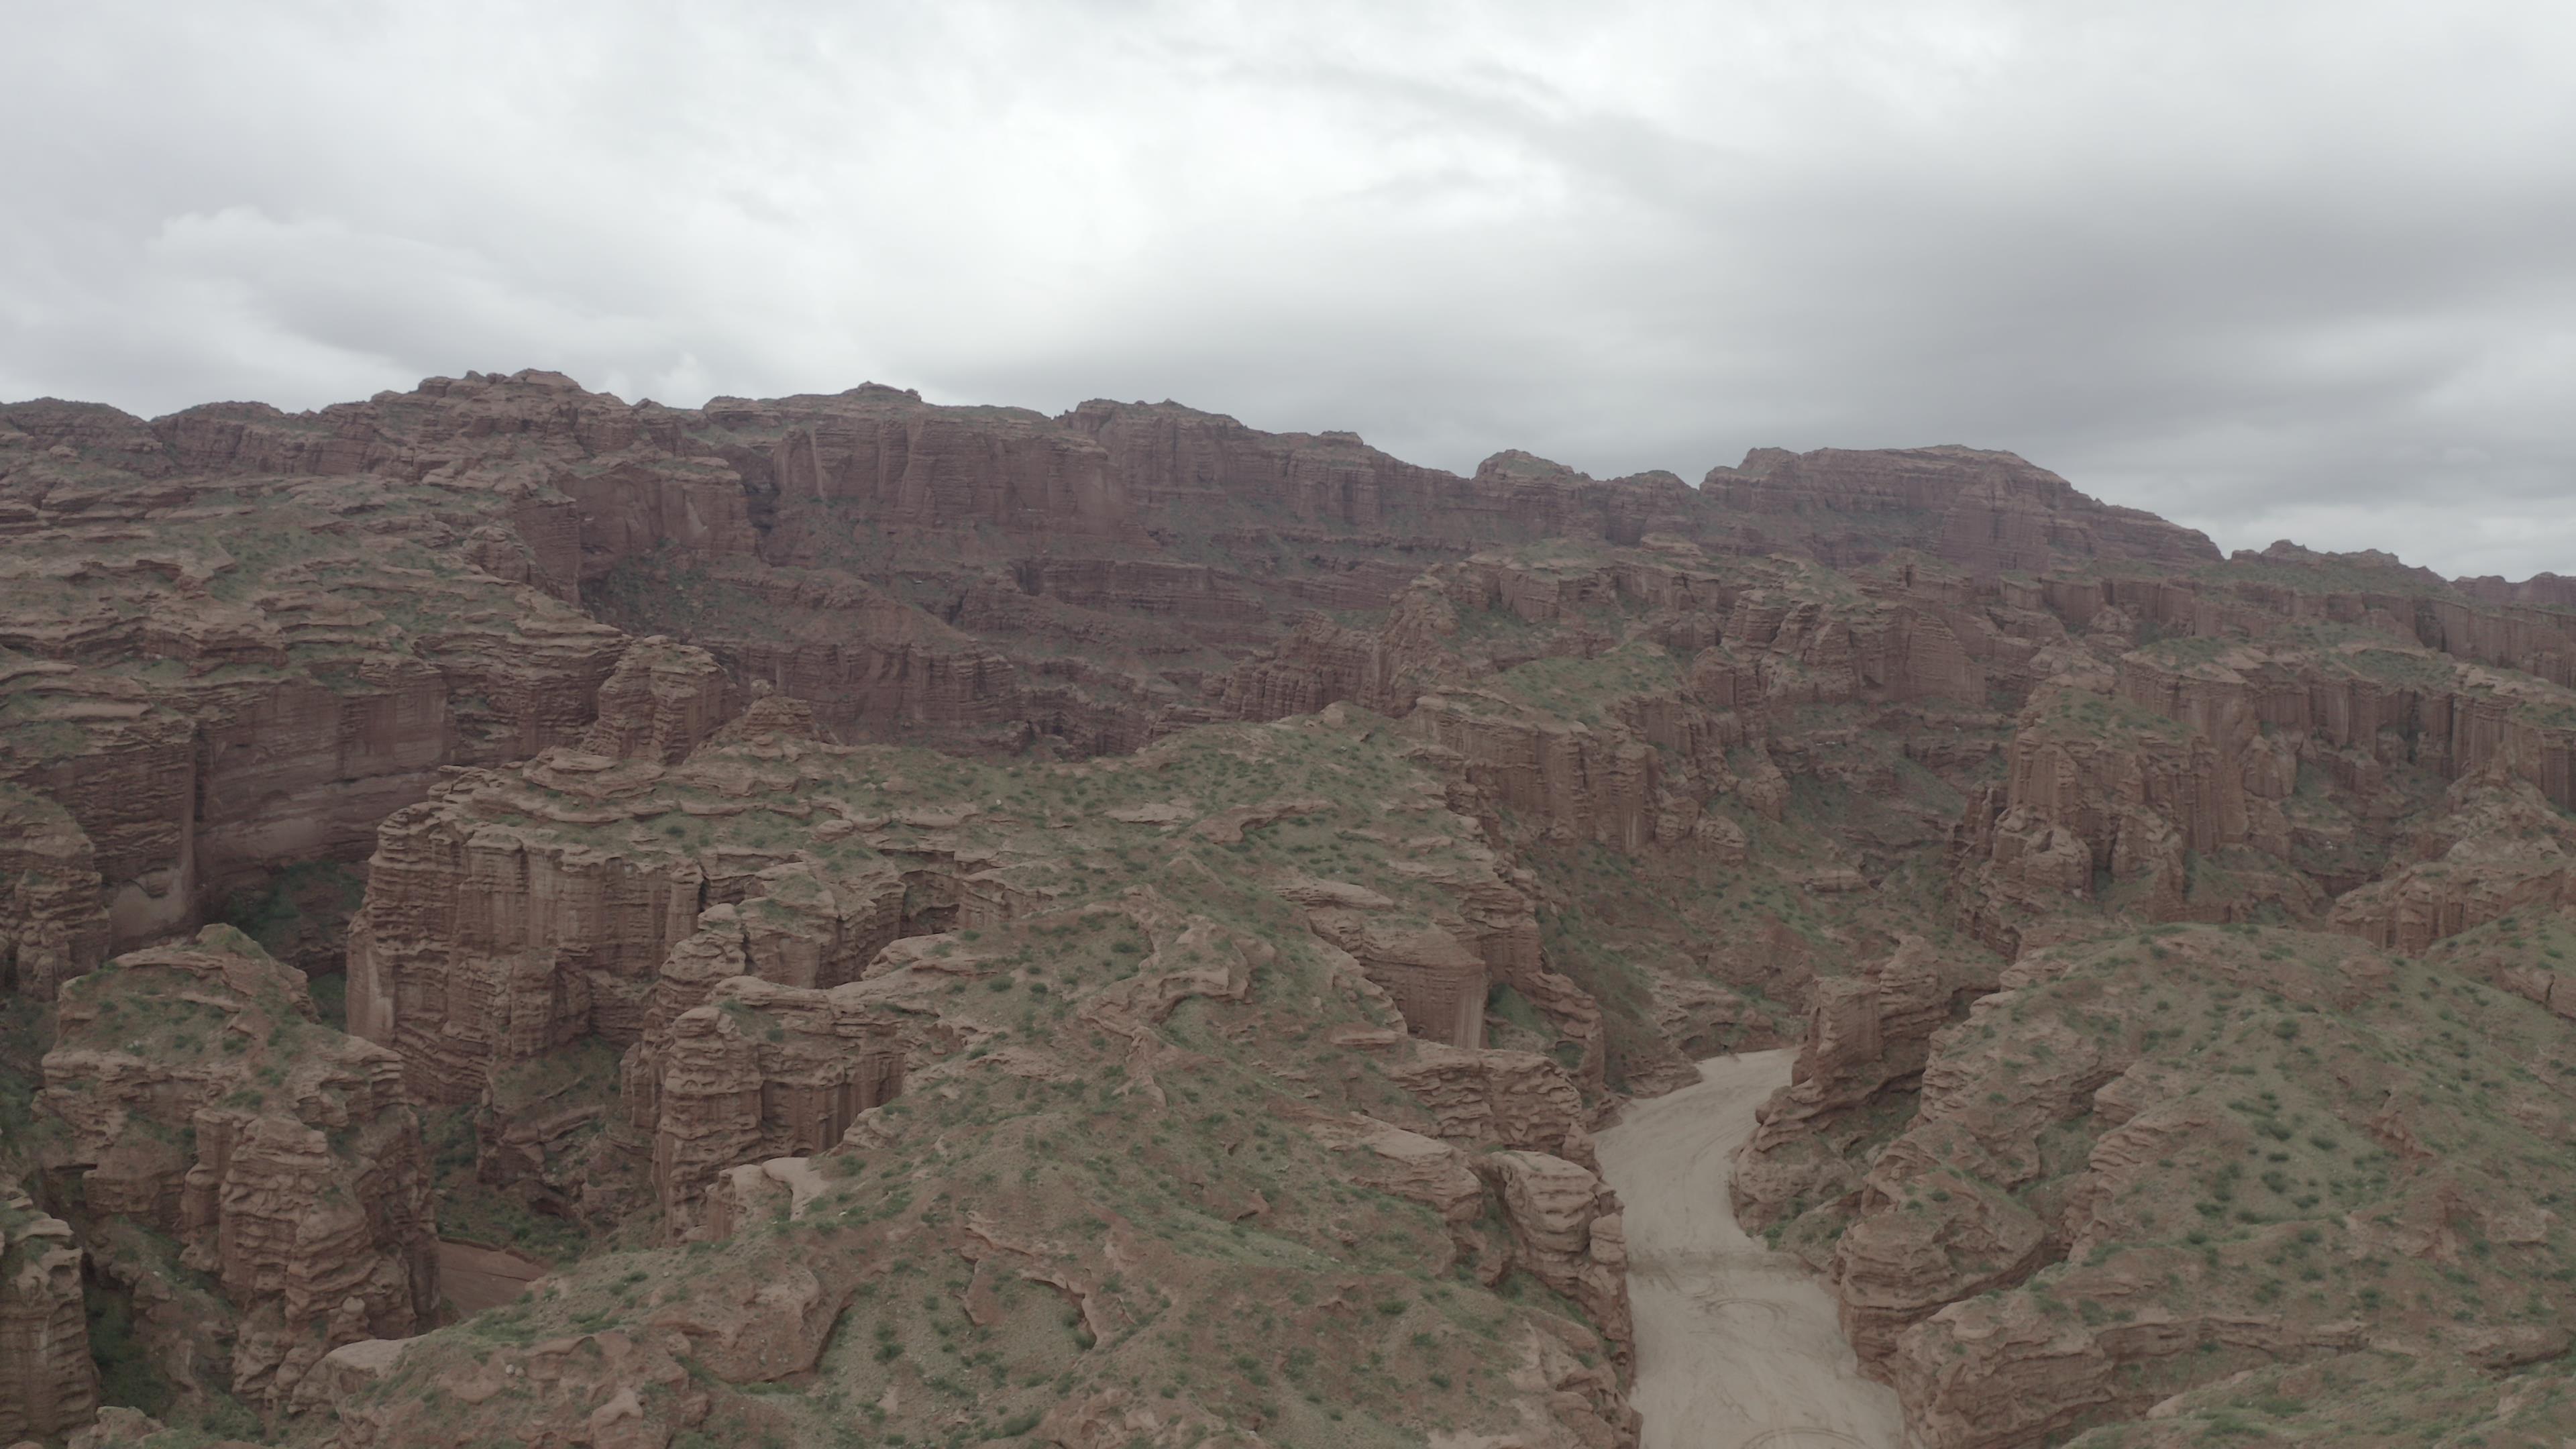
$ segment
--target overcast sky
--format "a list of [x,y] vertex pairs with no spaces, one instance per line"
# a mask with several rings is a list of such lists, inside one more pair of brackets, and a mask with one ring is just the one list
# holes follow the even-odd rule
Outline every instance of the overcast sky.
[[594,387],[676,403],[894,382],[934,398],[1062,409],[1086,397],[1174,398],[1272,429],[1354,428],[1399,455],[1457,469],[1518,446],[1602,475],[1665,467],[1691,479],[1750,448],[1968,443],[2020,451],[2096,494],[2206,528],[2223,546],[2385,547],[2453,574],[2576,568],[2576,4],[2276,0],[1677,4],[1130,3],[830,5],[0,2],[9,165],[0,212],[0,397],[73,396],[151,414],[227,397],[305,408],[470,369],[560,368]]

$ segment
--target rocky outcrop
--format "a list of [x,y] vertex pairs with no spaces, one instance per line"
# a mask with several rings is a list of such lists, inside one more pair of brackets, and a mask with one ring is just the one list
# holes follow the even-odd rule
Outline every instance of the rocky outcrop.
[[[512,829],[507,801],[494,798],[475,811],[487,781],[471,774],[442,786],[430,801],[398,811],[384,822],[370,867],[367,903],[352,925],[348,955],[350,1029],[401,1054],[412,1090],[430,1103],[472,1103],[492,1066],[537,1056],[595,1031],[621,1045],[640,1032],[655,970],[668,948],[692,929],[706,882],[705,870],[680,851],[646,845],[633,855],[608,856],[569,841]],[[560,761],[578,771],[600,757],[579,755]]]
[[[2287,803],[2297,785],[2304,739],[2263,729],[2261,715],[2236,698],[2160,689],[2154,665],[2134,653],[2119,660],[2116,682],[2082,665],[2043,685],[2025,709],[2005,753],[2006,780],[1975,795],[1951,839],[1960,926],[2007,955],[2046,937],[2048,917],[2076,908],[2098,909],[2111,900],[2149,920],[2238,918],[2266,902],[2304,919],[2322,907],[2323,890],[2290,866],[2293,842]],[[2269,858],[2276,864],[2238,873],[2233,894],[2200,894],[2190,863],[2228,852]]]
[[[1861,591],[1819,567],[1789,559],[1711,559],[1690,541],[1658,533],[1633,550],[1491,552],[1434,568],[1406,592],[1376,636],[1316,619],[1212,688],[1215,715],[1261,718],[1342,701],[1395,715],[1464,786],[1460,799],[1500,841],[1727,854],[1741,849],[1741,829],[1709,807],[1723,797],[1777,820],[1790,791],[1773,749],[1796,747],[1802,772],[1834,776],[1849,767],[1848,754],[1827,739],[1788,735],[1779,725],[1809,707],[1871,704],[1952,715],[2028,672],[2032,653],[1980,612],[1980,586],[1911,555]],[[1847,782],[1884,791],[1887,779]]]
[[1422,1043],[1411,1060],[1392,1066],[1388,1075],[1429,1109],[1442,1139],[1481,1146],[1494,1146],[1558,1156],[1590,1169],[1594,1160],[1581,1094],[1559,1064],[1532,1053],[1495,1050],[1464,1051]]
[[92,843],[66,811],[52,801],[11,785],[0,784],[0,995],[19,994],[38,1000],[49,1000],[63,981],[95,967],[106,958],[110,935]]
[[2576,901],[2576,855],[2570,854],[2567,824],[2531,784],[2497,769],[2459,782],[2447,792],[2443,811],[2416,831],[2405,852],[2380,879],[2350,891],[2334,902],[2331,925],[2385,949],[2418,955],[2438,942],[2527,908],[2552,910]]
[[597,716],[578,746],[585,752],[617,758],[638,758],[676,765],[731,718],[731,686],[714,657],[703,650],[654,635],[629,645],[598,693]]
[[427,1162],[397,1057],[382,1048],[316,1025],[302,979],[229,927],[208,927],[192,944],[133,952],[65,985],[58,1009],[60,1041],[46,1056],[38,1109],[62,1125],[64,1146],[50,1169],[78,1177],[83,1216],[95,1226],[121,1221],[177,1241],[181,1264],[215,1279],[236,1316],[231,1390],[254,1403],[280,1403],[329,1349],[366,1337],[400,1337],[426,1325],[437,1300]]
[[[1372,919],[1365,910],[1321,908],[1307,914],[1311,930],[1352,957],[1366,976],[1386,991],[1415,1034],[1454,1047],[1473,1049],[1482,1046],[1488,978],[1486,960],[1439,926],[1403,928]],[[1310,899],[1329,899],[1310,886],[1306,892]],[[1373,904],[1392,905],[1379,896]]]
[[2337,909],[2345,927],[2387,942],[2424,942],[2549,891],[2554,868],[2518,846],[2464,846],[2496,856],[2468,874],[2502,872],[2474,902],[2444,903],[2457,890],[2431,861],[2457,839],[2428,848],[2407,843],[2401,819],[2424,801],[2423,780],[2517,782],[2553,803],[2569,788],[2569,694],[2536,678],[2463,665],[2404,638],[2399,628],[2318,632],[2249,609],[2257,634],[2161,641],[2096,659],[2069,658],[2035,693],[2006,752],[2007,779],[1975,796],[1952,840],[1962,926],[2005,952],[2058,932],[2045,922],[2072,909],[2118,908],[2151,919],[2233,920],[2270,908],[2307,920],[2338,896],[2412,859],[2414,884],[2387,879]]
[[[89,843],[99,905],[106,917],[111,950],[186,924],[201,893],[196,821],[198,790],[192,727],[186,718],[152,702],[142,689],[53,662],[0,659],[0,688],[9,694],[14,727],[0,734],[0,771],[24,791],[52,802]],[[68,836],[49,830],[60,846],[78,854]]]
[[1950,1305],[1993,1289],[2019,1283],[2053,1255],[2047,1224],[2007,1194],[1971,1180],[1952,1186],[1944,1180],[1943,1212],[1919,1214],[1864,1210],[1838,1243],[1832,1270],[1845,1333],[1864,1364],[1884,1371],[1906,1329]]
[[1949,1022],[1954,1001],[1996,985],[1990,970],[1942,959],[1922,937],[1907,937],[1890,957],[1853,976],[1819,978],[1810,992],[1806,1034],[1800,1044],[1790,1082],[1757,1110],[1758,1127],[1739,1156],[1729,1190],[1740,1221],[1756,1231],[1781,1221],[1805,1205],[1828,1203],[1859,1191],[1861,1183],[1853,1171],[1815,1137],[1887,1091],[1912,1086],[1925,1068],[1935,1031]]
[[1616,1196],[1592,1169],[1545,1153],[1502,1151],[1472,1157],[1473,1168],[1496,1196],[1510,1239],[1509,1262],[1583,1307],[1592,1324],[1612,1343],[1624,1372],[1635,1350],[1626,1281],[1627,1259],[1623,1224]]
[[[639,1039],[657,1008],[669,1017],[686,1008],[658,994],[673,950],[699,931],[702,910],[759,896],[759,904],[728,920],[744,963],[790,986],[827,987],[856,978],[868,960],[901,929],[907,888],[901,871],[872,857],[824,878],[786,834],[811,808],[781,798],[762,838],[701,851],[690,825],[741,811],[710,799],[693,814],[681,796],[749,788],[739,777],[564,752],[543,757],[523,778],[471,771],[442,784],[430,800],[386,820],[370,871],[367,904],[350,930],[351,1029],[402,1053],[412,1087],[430,1102],[472,1102],[490,1070],[594,1036],[619,1049]],[[702,991],[723,967],[682,973]]]
[[1491,456],[1468,478],[1400,462],[1345,433],[1274,435],[1251,430],[1234,419],[1169,404],[1133,405],[1094,400],[1063,419],[1072,431],[1098,440],[1136,513],[1157,521],[1234,508],[1288,520],[1287,536],[1306,530],[1343,530],[1455,543],[1508,531],[1530,536],[1577,535],[1632,542],[1644,532],[1672,526],[1690,512],[1690,491],[1670,473],[1600,481],[1523,452]]
[[[892,1426],[949,1414],[932,1321],[1000,1351],[1001,1383],[971,1363],[975,1394],[1007,1424],[1088,1444],[1147,1402],[1161,1424],[1274,1421],[1261,1390],[1292,1381],[1347,1383],[1344,1412],[1410,1424],[1433,1411],[1563,1448],[1630,1442],[1620,1378],[1627,1338],[1619,1211],[1586,1164],[1590,1105],[1567,1068],[1541,1054],[1465,1049],[1411,1034],[1393,990],[1408,967],[1479,983],[1537,958],[1532,902],[1378,721],[1347,711],[1283,724],[1195,730],[1124,760],[1000,765],[741,729],[676,766],[554,754],[433,800],[459,831],[502,823],[539,858],[580,847],[608,859],[656,858],[673,815],[711,898],[663,954],[624,1059],[618,1132],[650,1165],[687,1282],[611,1253],[569,1264],[485,1321],[330,1369],[360,1386],[340,1406],[346,1443],[457,1442],[493,1433],[798,1436],[826,1393],[862,1380]],[[1346,1370],[1383,1337],[1427,1357],[1422,1377],[1379,1393]],[[843,976],[849,902],[883,900],[889,933]],[[1156,1340],[1148,1324],[1217,1321],[1234,1304],[1220,1351]],[[1453,1330],[1453,1307],[1491,1324],[1509,1356],[1496,1383],[1475,1381],[1490,1339]],[[1186,1364],[1195,1381],[1134,1399],[1130,1374]],[[1417,1278],[1417,1268],[1469,1266],[1448,1295]],[[1542,1287],[1570,1296],[1573,1313],[1514,1301]],[[730,871],[764,842],[782,856],[743,876]]]
[[[695,1342],[681,1331],[612,1332],[555,1336],[539,1343],[486,1349],[481,1363],[443,1361],[431,1345],[374,1342],[343,1347],[324,1367],[334,1382],[355,1386],[360,1392],[311,1403],[334,1412],[341,1449],[457,1449],[503,1436],[534,1444],[588,1444],[605,1449],[668,1444],[675,1433],[706,1422],[714,1395],[688,1368]],[[365,1390],[409,1381],[421,1384],[411,1396]],[[498,1403],[514,1385],[524,1390]]]
[[1470,1154],[1455,1144],[1358,1114],[1325,1114],[1303,1121],[1304,1130],[1331,1149],[1364,1155],[1346,1170],[1350,1181],[1429,1208],[1447,1226],[1466,1257],[1479,1255],[1487,1245],[1473,1227],[1484,1215],[1489,1201],[1486,1182],[1477,1172]]
[[[2361,1347],[2412,1356],[2439,1342],[2504,1364],[2556,1353],[2563,1334],[2481,1321],[2488,1275],[2519,1283],[2496,1255],[2546,1237],[2527,1160],[2429,1148],[2451,1117],[2427,1083],[2545,1019],[2514,996],[2554,999],[2556,982],[2516,976],[2505,994],[2454,990],[2440,1003],[2393,989],[2407,969],[2343,938],[2287,931],[2166,927],[2136,935],[2028,950],[1961,1022],[1932,1034],[1917,1112],[1882,1146],[1848,1130],[1824,1147],[1853,1149],[1829,1261],[1845,1327],[1862,1362],[1896,1386],[1912,1433],[1947,1449],[2013,1449],[2148,1412],[2163,1396],[2263,1365],[2315,1360]],[[2368,1259],[2443,1285],[2431,1299],[2333,1278],[2328,1267]],[[2379,1174],[2330,1188],[2322,1176],[2357,1137]],[[1816,1024],[1852,1058],[1858,1003],[1839,999]],[[2521,1118],[2552,1122],[2558,1088],[2535,1086]]]
[[0,1439],[50,1438],[87,1422],[98,1406],[98,1376],[91,1355],[82,1291],[82,1254],[67,1222],[42,1214],[16,1182],[0,1177]]
[[1753,449],[1737,467],[1713,469],[1702,482],[1701,496],[1724,513],[1756,516],[1738,527],[1747,545],[1800,548],[1837,567],[1866,564],[1901,546],[1919,549],[1986,574],[2043,570],[2062,562],[2120,558],[2179,565],[2217,561],[2217,551],[2204,536],[2138,510],[2102,504],[2074,490],[2064,479],[2010,454],[1955,447],[1868,451],[1825,449],[1795,455],[1780,449]]
[[1652,746],[1619,728],[1600,729],[1510,710],[1479,709],[1475,700],[1433,695],[1421,701],[1411,722],[1451,757],[1473,785],[1488,793],[1500,808],[1528,818],[1557,839],[1601,842],[1632,851],[1655,840],[1657,789],[1662,771]]
[[1437,591],[1416,588],[1398,601],[1398,622],[1419,622],[1432,610],[1447,617],[1445,630],[1435,625],[1419,653],[1389,642],[1394,626],[1384,633],[1340,625],[1321,615],[1309,615],[1272,648],[1228,672],[1217,687],[1217,697],[1208,713],[1211,718],[1265,720],[1318,711],[1335,703],[1349,702],[1393,716],[1408,712],[1442,659],[1437,636],[1456,631],[1455,615]]
[[0,435],[0,513],[12,517],[10,550],[0,565],[0,778],[55,802],[89,839],[114,950],[193,925],[234,892],[263,889],[274,872],[319,859],[358,859],[379,818],[422,794],[440,766],[503,762],[579,736],[624,638],[538,587],[511,520],[531,518],[509,478],[297,481],[210,473],[210,455],[170,444],[137,423],[120,429],[46,428],[73,440],[34,454]]
[[[863,983],[825,990],[778,985],[747,974],[719,982],[701,1004],[682,1012],[631,1050],[625,1068],[625,1110],[631,1125],[651,1141],[651,1175],[672,1237],[688,1237],[699,1228],[700,1206],[720,1170],[764,1159],[806,1155],[836,1145],[860,1114],[902,1093],[907,1053],[900,1013],[883,1001],[883,992]],[[707,1230],[723,1237],[721,1221]]]
[[[1475,1151],[1361,1115],[1319,1115],[1304,1124],[1308,1132],[1330,1147],[1362,1155],[1349,1180],[1430,1208],[1449,1229],[1460,1258],[1471,1263],[1480,1280],[1494,1285],[1516,1268],[1580,1305],[1612,1347],[1623,1374],[1629,1366],[1635,1345],[1625,1275],[1628,1262],[1619,1200],[1593,1169],[1541,1151]],[[1500,1241],[1490,1239],[1478,1224],[1489,1219],[1501,1223]],[[1465,1124],[1454,1118],[1443,1118],[1444,1135]],[[1589,1137],[1578,1140],[1588,1154]]]
[[2113,645],[2112,654],[2147,645],[2119,660],[2121,694],[2142,706],[2204,729],[2227,751],[2234,748],[2212,724],[2274,736],[2319,765],[2348,775],[2413,762],[2448,778],[2462,778],[2499,761],[2562,804],[2569,804],[2568,726],[2558,723],[2566,689],[2576,682],[2576,622],[2557,610],[2480,598],[2383,553],[2317,554],[2283,542],[2196,577],[2050,576],[2038,581],[2032,602]]

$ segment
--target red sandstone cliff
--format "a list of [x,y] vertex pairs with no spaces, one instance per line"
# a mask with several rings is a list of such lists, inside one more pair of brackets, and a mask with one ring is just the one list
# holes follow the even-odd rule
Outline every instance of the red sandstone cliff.
[[64,985],[58,1011],[60,1038],[46,1058],[38,1110],[62,1125],[60,1156],[47,1170],[78,1177],[82,1215],[94,1242],[117,1222],[176,1241],[180,1264],[214,1279],[230,1309],[229,1389],[252,1403],[282,1403],[307,1371],[335,1346],[363,1338],[401,1336],[428,1325],[437,1301],[426,1156],[396,1057],[383,1049],[314,1024],[303,980],[228,927],[210,927],[192,944],[137,951]]
[[1920,549],[1986,574],[2044,569],[2055,563],[2114,557],[2181,566],[2218,558],[2206,537],[2140,511],[2100,503],[2078,492],[2063,478],[2009,454],[1954,446],[1865,452],[1830,448],[1796,455],[1779,449],[1755,449],[1737,467],[1712,469],[1702,484],[1702,494],[1723,511],[1752,516],[1736,527],[1758,548],[1795,547],[1840,568],[1865,564],[1905,546]]
[[39,1212],[16,1181],[0,1177],[0,1439],[48,1438],[87,1423],[98,1404],[98,1373],[91,1357],[81,1283],[82,1254],[67,1223]]
[[[1428,1207],[1480,1281],[1521,1271],[1574,1300],[1626,1361],[1617,1201],[1589,1169],[1586,1106],[1611,1082],[1611,1038],[1714,1042],[1806,1020],[1799,1079],[1768,1114],[1738,1184],[1748,1212],[1860,1219],[1830,1255],[1855,1339],[1945,1443],[2003,1399],[2042,1435],[2111,1400],[2119,1330],[2076,1336],[2021,1301],[1985,1310],[2065,1238],[2102,1240],[2173,1085],[2049,1034],[2068,1065],[1971,1093],[2001,1070],[1938,1037],[1995,964],[1965,940],[1933,952],[1888,933],[1952,910],[1965,936],[2043,964],[2050,948],[2140,920],[2325,919],[2401,950],[2572,898],[2554,808],[2576,804],[2576,628],[2553,581],[2455,585],[2376,557],[2278,547],[2221,563],[2199,535],[2109,506],[2009,454],[1761,451],[1695,489],[1666,474],[1597,480],[1519,452],[1466,478],[1388,458],[1348,434],[1274,435],[1173,405],[1090,403],[1065,416],[931,404],[884,387],[694,410],[622,403],[549,373],[442,380],[292,417],[222,404],[149,423],[78,404],[0,407],[0,989],[63,993],[56,1115],[75,1130],[67,1165],[127,1225],[169,1235],[217,1277],[226,1370],[260,1402],[346,1403],[413,1352],[379,1345],[426,1313],[406,1098],[475,1105],[486,1179],[601,1226],[650,1199],[672,1238],[746,1243],[799,1219],[857,1162],[903,1138],[896,1098],[1097,1078],[1125,1105],[1169,1106],[1220,1043],[1294,1032],[1332,998],[1370,1023],[1339,1022],[1334,1044],[1377,1061],[1313,1080],[1298,1053],[1265,1062],[1352,1180]],[[185,927],[280,866],[374,850],[367,903],[350,936],[352,1026],[390,1054],[292,1024],[263,994],[163,1062],[114,1045],[106,1018],[121,986],[77,979],[112,951]],[[442,1385],[546,1376],[545,1423],[594,1439],[704,1421],[712,1390],[680,1364],[721,1360],[720,1380],[810,1371],[860,1276],[781,1258],[741,1299],[470,1366],[432,1344]],[[1348,800],[1209,780],[1189,727],[1217,720],[1288,721],[1232,736],[1219,772],[1272,771],[1280,748],[1354,732],[1422,775],[1347,820]],[[870,777],[817,736],[919,740],[960,754],[1137,755],[970,787]],[[1531,1342],[1515,1380],[1553,1405],[1546,1435],[1614,1441],[1627,1421],[1581,1338]],[[996,1312],[988,1262],[1019,1263],[1105,1338],[1116,1290],[1008,1237],[935,1223]],[[1038,988],[1071,989],[1032,966],[1067,936],[1104,930],[1137,949],[1121,977],[1051,1030]],[[2020,1139],[2098,1118],[2105,1148],[2065,1202],[2027,1193]],[[1843,1159],[1850,1124],[1927,1080],[1923,1119],[1874,1163]],[[1193,1208],[1237,1226],[1306,1208],[1203,1173]],[[287,1105],[199,1042],[299,1049]],[[1102,1395],[1057,1410],[1066,1442],[1122,1442],[1132,1412]],[[0,1382],[30,1424],[79,1398],[76,1367]],[[428,1430],[387,1403],[351,1409],[349,1442],[409,1442]],[[1228,882],[1247,899],[1180,908],[1116,882]],[[1600,944],[1644,961],[1596,1001],[1573,958]],[[580,1101],[536,1099],[516,1084],[586,1051]],[[63,1318],[58,1259],[0,1324]],[[181,1357],[190,1300],[153,1300],[152,1350]],[[128,1241],[97,1265],[143,1301],[154,1277]],[[2555,973],[2486,974],[2564,1016]],[[138,952],[107,980],[229,949]],[[1672,1043],[1628,1041],[1633,1088]],[[1983,1164],[1934,1198],[1933,1165]]]

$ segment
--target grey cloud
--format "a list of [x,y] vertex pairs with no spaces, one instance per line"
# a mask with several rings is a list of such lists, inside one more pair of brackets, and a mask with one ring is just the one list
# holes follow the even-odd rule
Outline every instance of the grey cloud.
[[1662,466],[1690,477],[1751,447],[1967,442],[2020,450],[2098,493],[2209,529],[2225,545],[2383,546],[2452,572],[2576,571],[2576,96],[2576,15],[2550,4],[1748,4],[1219,6],[1141,3],[782,6],[735,14],[677,5],[19,6],[11,28],[49,60],[0,96],[0,124],[16,137],[14,205],[0,212],[0,395],[79,394],[147,412],[236,395],[305,407],[446,371],[543,365],[666,402],[894,380],[943,398],[1060,408],[1087,396],[1174,397],[1273,428],[1355,427],[1394,452],[1453,468],[1517,445],[1604,475]]

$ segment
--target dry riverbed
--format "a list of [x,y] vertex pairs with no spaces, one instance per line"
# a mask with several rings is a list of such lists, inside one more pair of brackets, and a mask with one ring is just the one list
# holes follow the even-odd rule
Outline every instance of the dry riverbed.
[[1788,1079],[1793,1052],[1782,1050],[1703,1061],[1699,1085],[1630,1106],[1597,1145],[1607,1177],[1623,1201],[1637,1342],[1637,1378],[1632,1401],[1644,1416],[1643,1449],[1899,1449],[1903,1436],[1897,1400],[1889,1388],[1862,1377],[1825,1287],[1789,1257],[1769,1251],[1738,1228],[1728,1194],[1734,1154],[1754,1128],[1754,1108]]

